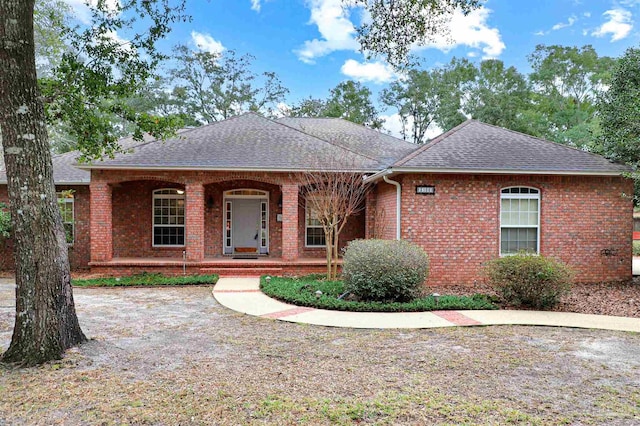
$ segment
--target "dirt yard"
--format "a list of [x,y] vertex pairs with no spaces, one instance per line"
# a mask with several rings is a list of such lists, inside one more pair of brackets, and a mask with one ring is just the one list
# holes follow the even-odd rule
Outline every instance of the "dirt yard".
[[[91,341],[69,352],[65,359],[32,369],[16,370],[0,366],[0,424],[169,424],[452,424],[595,424],[618,425],[640,424],[640,334],[541,327],[494,327],[417,330],[353,330],[300,325],[241,315],[218,305],[207,287],[139,289],[74,289],[80,323]],[[13,320],[13,285],[0,280],[0,351],[8,348]]]

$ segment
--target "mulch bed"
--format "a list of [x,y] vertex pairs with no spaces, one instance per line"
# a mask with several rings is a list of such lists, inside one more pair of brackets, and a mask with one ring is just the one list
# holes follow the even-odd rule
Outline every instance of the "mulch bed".
[[[563,297],[559,305],[553,311],[620,316],[640,318],[640,277],[635,277],[631,283],[574,284],[570,293]],[[495,295],[497,294],[491,287],[484,284],[478,284],[474,286],[437,286],[429,287],[429,293],[461,295],[470,295],[476,293]],[[509,308],[507,305],[502,308]]]

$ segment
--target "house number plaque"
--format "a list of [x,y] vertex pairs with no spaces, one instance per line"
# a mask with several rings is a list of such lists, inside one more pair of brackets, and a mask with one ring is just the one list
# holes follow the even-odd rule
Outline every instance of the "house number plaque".
[[435,186],[429,186],[431,185],[427,186],[416,186],[416,194],[425,195],[435,195]]

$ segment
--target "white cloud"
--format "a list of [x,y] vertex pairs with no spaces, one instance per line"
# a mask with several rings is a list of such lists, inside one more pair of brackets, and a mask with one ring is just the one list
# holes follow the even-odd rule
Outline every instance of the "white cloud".
[[355,38],[355,30],[354,26],[350,20],[347,12],[342,6],[342,0],[311,0],[309,3],[311,11],[311,17],[309,23],[317,26],[322,38],[305,41],[304,46],[295,52],[300,60],[307,63],[314,63],[315,58],[323,56],[337,50],[356,50],[360,47]]
[[632,14],[627,10],[620,8],[604,11],[603,16],[607,16],[609,20],[603,24],[591,34],[597,37],[603,37],[611,33],[611,42],[621,40],[627,37],[633,27]]
[[396,74],[391,66],[382,62],[371,62],[361,63],[352,59],[350,59],[345,62],[341,68],[341,72],[345,75],[361,82],[372,82],[380,84],[388,82],[392,80],[396,77]]
[[206,51],[214,54],[218,54],[225,50],[225,48],[222,43],[214,39],[211,35],[207,34],[200,33],[195,31],[191,31],[191,36],[193,43],[202,51]]
[[466,16],[460,11],[455,12],[449,24],[450,36],[440,36],[433,42],[423,47],[416,48],[417,50],[428,48],[435,48],[447,52],[456,47],[465,46],[482,50],[484,59],[495,58],[499,56],[506,47],[502,40],[499,29],[490,27],[487,22],[492,10],[485,8],[481,8],[473,11]]
[[[311,11],[310,24],[317,25],[321,38],[306,41],[302,47],[296,52],[300,60],[307,63],[314,63],[315,59],[338,50],[359,50],[359,45],[355,37],[355,27],[349,18],[349,14],[342,6],[343,0],[308,0]],[[449,35],[437,36],[435,41],[425,46],[415,46],[414,51],[429,48],[435,48],[446,52],[458,46],[467,46],[481,50],[484,58],[494,58],[500,55],[505,48],[499,30],[488,25],[487,21],[491,13],[491,9],[481,8],[473,11],[465,16],[461,11],[456,11],[448,24],[449,28]],[[363,19],[367,20],[366,13]]]
[[583,15],[586,18],[590,18],[591,16],[591,12],[584,12]]
[[[97,6],[99,0],[64,0],[64,2],[68,4],[73,12],[74,17],[82,23],[86,25],[90,24],[92,15],[91,8]],[[115,16],[119,13],[121,4],[119,0],[105,0],[105,11]]]
[[569,17],[567,22],[563,22],[555,24],[552,28],[553,31],[559,30],[564,28],[571,27],[577,20],[578,19],[574,16],[570,16],[572,17]]
[[261,8],[261,0],[251,0],[251,9],[257,12],[260,12]]
[[547,34],[549,32],[546,32],[542,30],[538,31],[533,34],[536,36],[543,36]]

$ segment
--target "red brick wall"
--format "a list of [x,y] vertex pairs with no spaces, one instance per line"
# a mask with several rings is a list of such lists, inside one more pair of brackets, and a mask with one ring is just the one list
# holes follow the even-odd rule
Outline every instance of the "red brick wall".
[[[424,175],[413,175],[395,177],[403,183],[402,204],[402,238],[418,244],[426,250],[431,260],[429,284],[469,284],[481,279],[482,263],[499,256],[500,225],[499,221],[500,189],[509,186],[532,186],[540,189],[541,207],[540,251],[542,255],[557,257],[577,270],[577,281],[588,282],[625,280],[631,279],[631,262],[632,202],[621,194],[633,194],[632,183],[627,179],[607,177]],[[436,195],[415,195],[415,185],[435,185]],[[378,183],[378,202],[386,196],[385,186]],[[603,256],[605,248],[616,256]]]
[[[73,245],[69,246],[69,255],[70,267],[74,270],[87,269],[90,256],[90,234],[89,229],[90,221],[89,186],[57,186],[56,191],[69,190],[74,190],[75,241]],[[0,244],[0,270],[14,270],[13,244],[12,240]],[[7,185],[0,185],[0,202],[8,204]]]
[[112,187],[112,213],[113,258],[142,257],[159,257],[182,258],[185,247],[152,247],[152,194],[154,190],[165,188],[177,188],[184,189],[184,185],[158,181],[135,181],[121,183]]
[[[304,196],[300,194],[300,201],[298,211],[298,238],[299,256],[303,258],[322,258],[326,257],[326,248],[318,248],[306,247],[306,216],[304,200]],[[366,209],[364,205],[362,210],[357,214],[349,218],[339,237],[339,248],[340,252],[352,240],[365,238]]]
[[374,234],[376,238],[387,239],[396,239],[397,231],[396,232],[397,196],[397,190],[396,186],[387,183],[383,181],[379,181],[375,188],[376,199],[375,220],[375,227]]

